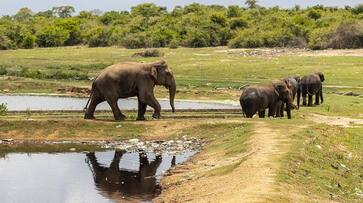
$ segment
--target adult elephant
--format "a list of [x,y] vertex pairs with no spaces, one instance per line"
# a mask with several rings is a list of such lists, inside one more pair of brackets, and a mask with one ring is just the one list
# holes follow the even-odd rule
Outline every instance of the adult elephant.
[[[282,79],[286,83],[289,85],[287,86],[291,89],[292,97],[293,102],[295,98],[300,85],[300,77],[298,76],[293,76],[289,77]],[[284,112],[285,106],[286,103],[282,101],[279,101],[277,105],[276,116],[277,117],[282,117],[284,116]],[[292,107],[295,108],[295,106]]]
[[93,83],[90,97],[85,108],[85,119],[94,119],[94,112],[98,104],[106,100],[111,107],[115,120],[119,121],[123,120],[127,117],[122,114],[118,106],[117,102],[119,98],[125,98],[137,96],[138,100],[138,113],[137,120],[145,120],[144,116],[148,104],[150,106],[154,109],[153,118],[159,119],[161,108],[159,103],[154,96],[154,85],[162,85],[169,89],[169,96],[172,112],[175,112],[174,101],[176,90],[176,86],[174,77],[166,62],[164,60],[151,63],[143,63],[129,62],[112,65],[104,69],[96,78]]
[[276,108],[279,101],[287,102],[287,110],[288,118],[291,119],[292,95],[291,91],[288,85],[285,81],[279,81],[269,85],[251,86],[245,88],[240,98],[240,102],[244,115],[249,118],[252,118],[255,113],[258,112],[260,118],[265,118],[265,109],[268,108],[268,116],[273,118],[276,114]]
[[308,94],[308,106],[312,106],[312,98],[314,94],[315,96],[315,105],[319,105],[319,96],[322,104],[323,102],[322,81],[323,83],[325,79],[324,74],[320,72],[304,76],[301,80],[300,84],[300,88],[298,89],[297,96],[297,102],[298,108],[300,105],[300,95],[302,95],[303,101],[303,105],[306,106],[306,97]]

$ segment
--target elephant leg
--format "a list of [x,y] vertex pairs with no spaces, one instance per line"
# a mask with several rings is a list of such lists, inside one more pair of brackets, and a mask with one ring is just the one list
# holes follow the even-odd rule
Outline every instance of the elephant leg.
[[308,106],[312,106],[312,102],[313,98],[312,97],[314,96],[309,94],[308,97]]
[[302,92],[303,106],[306,106],[307,104],[306,100],[307,94],[306,92]]
[[315,105],[319,105],[319,96],[320,92],[319,92],[315,94]]
[[138,113],[137,120],[145,120],[145,117],[144,116],[146,111],[147,105],[143,103],[139,100],[138,101]]
[[117,99],[107,99],[107,101],[111,108],[112,109],[115,120],[118,121],[125,120],[126,116],[122,114],[119,108],[117,103]]
[[159,103],[156,99],[153,94],[147,94],[144,98],[140,98],[141,102],[142,102],[150,106],[154,109],[154,112],[152,116],[153,118],[158,119],[160,118],[161,107]]
[[261,110],[258,112],[259,118],[265,118],[265,110]]
[[270,107],[269,105],[268,116],[271,117],[275,117],[276,113],[276,105],[271,105]]
[[322,104],[324,100],[323,97],[323,93],[322,89],[320,89],[319,94],[321,102],[321,104]]
[[280,112],[279,111],[280,117],[284,117],[284,112],[285,104],[283,101],[282,103],[279,110]]
[[84,118],[87,119],[95,119],[94,114],[95,110],[97,105],[102,102],[105,101],[105,100],[100,97],[95,95],[96,94],[93,94],[91,100],[90,104],[85,113],[85,114]]

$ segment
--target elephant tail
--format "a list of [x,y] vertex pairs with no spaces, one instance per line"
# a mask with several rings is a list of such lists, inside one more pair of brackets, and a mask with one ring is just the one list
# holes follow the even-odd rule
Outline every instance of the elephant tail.
[[85,112],[87,109],[92,96],[95,88],[95,82],[93,81],[91,89],[89,98],[86,104],[86,105],[83,110]]

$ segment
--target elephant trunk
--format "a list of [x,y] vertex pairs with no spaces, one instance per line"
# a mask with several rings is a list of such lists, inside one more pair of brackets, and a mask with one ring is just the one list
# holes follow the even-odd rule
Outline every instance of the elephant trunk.
[[174,78],[173,78],[169,86],[169,95],[170,105],[173,113],[174,111],[175,113],[174,100],[176,92],[176,86]]

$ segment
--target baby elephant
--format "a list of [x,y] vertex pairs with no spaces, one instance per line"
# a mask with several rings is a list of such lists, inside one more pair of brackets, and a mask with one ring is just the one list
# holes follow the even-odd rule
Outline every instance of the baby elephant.
[[[289,85],[287,86],[291,89],[293,101],[294,101],[296,95],[299,88],[300,82],[300,77],[298,76],[293,76],[285,78],[282,80],[284,81]],[[277,105],[276,113],[276,117],[284,117],[285,103],[286,102],[280,101],[279,101]],[[292,108],[294,109],[298,109],[298,107],[294,105]]]
[[249,117],[247,118],[252,118],[255,113],[258,112],[260,118],[265,118],[265,109],[268,108],[268,116],[273,118],[276,114],[277,105],[280,100],[287,103],[286,107],[288,118],[291,119],[291,107],[293,106],[292,102],[293,100],[292,96],[292,92],[288,85],[285,81],[279,81],[269,85],[251,86],[245,88],[240,98],[240,102],[244,116]]

